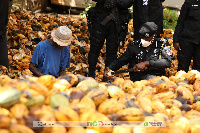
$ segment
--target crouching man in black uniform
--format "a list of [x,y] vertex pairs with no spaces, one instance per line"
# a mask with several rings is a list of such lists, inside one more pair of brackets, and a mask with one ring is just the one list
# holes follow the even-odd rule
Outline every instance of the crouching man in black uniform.
[[134,42],[131,42],[123,55],[121,55],[118,59],[113,62],[107,67],[106,68],[106,72],[105,77],[111,70],[115,71],[122,67],[122,66],[128,64],[129,62],[129,68],[133,68],[133,72],[130,72],[130,77],[132,81],[144,80],[145,79],[147,80],[154,77],[159,76],[165,75],[165,68],[167,68],[171,66],[171,58],[172,54],[170,46],[168,42],[167,41],[156,38],[157,25],[153,22],[145,22],[141,27],[139,31],[140,35],[142,39]]

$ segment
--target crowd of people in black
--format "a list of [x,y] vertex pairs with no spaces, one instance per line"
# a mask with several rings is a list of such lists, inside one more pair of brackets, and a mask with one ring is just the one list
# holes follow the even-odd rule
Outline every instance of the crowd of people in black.
[[[166,0],[94,0],[96,3],[95,7],[90,8],[87,14],[88,25],[88,29],[90,33],[90,49],[88,57],[89,71],[88,76],[95,78],[96,65],[99,57],[100,51],[106,39],[106,53],[105,68],[103,80],[105,82],[109,82],[109,78],[108,73],[111,71],[115,71],[119,69],[124,65],[129,64],[129,68],[133,70],[130,74],[131,80],[134,81],[151,78],[158,76],[165,75],[165,68],[170,67],[171,66],[172,56],[171,48],[167,40],[161,38],[163,31],[163,8],[162,3]],[[193,58],[193,69],[200,71],[200,46],[200,0],[186,0],[182,6],[175,30],[173,41],[173,46],[178,52],[177,58],[179,62],[178,66],[178,70],[188,71],[191,60]],[[64,70],[69,67],[70,61],[70,51],[68,47],[71,37],[71,30],[65,26],[61,27],[54,31],[51,39],[45,42],[41,42],[46,45],[38,45],[34,54],[34,59],[31,60],[30,70],[37,76],[45,74],[50,74],[57,77],[64,74]],[[1,48],[0,64],[9,68],[8,58],[7,39],[6,34],[8,19],[9,0],[0,0],[0,44]],[[117,52],[120,47],[120,42],[123,42],[128,31],[128,25],[131,15],[128,8],[132,6],[133,4],[133,17],[134,41],[130,42],[125,52],[121,56],[117,58]]]

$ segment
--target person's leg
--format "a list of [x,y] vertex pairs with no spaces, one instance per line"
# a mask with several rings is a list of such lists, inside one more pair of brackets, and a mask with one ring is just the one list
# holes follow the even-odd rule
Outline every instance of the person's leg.
[[187,72],[188,72],[192,57],[193,57],[194,48],[194,44],[190,43],[191,42],[183,41],[183,39],[180,43],[180,48],[182,49],[178,51],[177,58],[179,62],[178,65],[178,72],[179,70],[183,70]]
[[[117,59],[117,53],[119,45],[118,43],[118,39],[116,27],[114,22],[112,21],[108,23],[106,27],[106,32],[107,30],[106,35],[106,54],[105,67],[108,67],[113,61]],[[109,80],[105,77],[104,76],[102,81],[105,82],[109,82]]]
[[8,68],[9,70],[9,66],[8,53],[7,42],[7,38],[6,33],[1,37],[0,38],[0,48],[1,46],[0,51],[0,55],[1,53],[0,58],[0,65],[2,65]]
[[95,78],[96,65],[97,63],[100,52],[101,49],[104,43],[105,39],[105,30],[104,32],[105,27],[100,24],[96,23],[92,28],[94,29],[91,29],[90,38],[90,45],[91,43],[90,50],[88,56],[89,72],[88,77],[92,77]]
[[194,43],[194,49],[193,62],[193,69],[196,70],[200,71],[200,44],[195,45]]

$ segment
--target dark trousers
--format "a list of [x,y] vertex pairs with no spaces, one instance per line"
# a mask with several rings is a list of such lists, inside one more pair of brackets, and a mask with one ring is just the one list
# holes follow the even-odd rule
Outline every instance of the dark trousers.
[[177,57],[179,62],[178,67],[178,72],[179,70],[183,70],[187,72],[188,72],[192,57],[193,59],[193,69],[196,70],[200,71],[200,42],[199,44],[195,44],[190,42],[184,41],[183,40],[180,42],[180,46],[181,50],[178,51]]
[[88,76],[91,77],[95,78],[95,72],[97,63],[101,48],[103,47],[105,39],[106,39],[106,54],[105,67],[107,67],[113,61],[117,59],[118,44],[117,43],[118,38],[117,37],[117,33],[115,23],[114,21],[109,21],[106,26],[104,26],[99,23],[94,23],[91,28],[90,31],[90,42],[91,46],[90,47],[90,51],[88,56],[89,72]]
[[9,68],[8,54],[7,41],[6,33],[5,33],[1,36],[0,37],[0,65],[2,65],[8,68]]

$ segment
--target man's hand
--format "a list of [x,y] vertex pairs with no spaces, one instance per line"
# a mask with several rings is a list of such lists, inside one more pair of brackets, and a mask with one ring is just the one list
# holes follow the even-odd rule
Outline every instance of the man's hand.
[[44,75],[37,69],[37,68],[35,63],[30,62],[29,66],[29,70],[35,75],[39,77]]
[[149,61],[146,61],[139,63],[134,66],[133,68],[134,72],[138,72],[147,70],[147,68],[149,65]]
[[179,43],[173,43],[173,47],[178,51],[179,50],[181,50]]
[[112,70],[108,67],[106,67],[104,72],[104,76],[109,79],[113,77],[115,76],[113,75],[111,75]]
[[104,5],[106,9],[110,9],[114,8],[117,4],[117,0],[106,0]]

